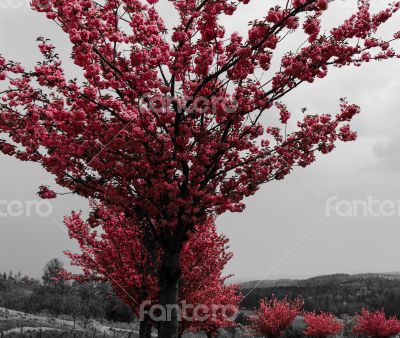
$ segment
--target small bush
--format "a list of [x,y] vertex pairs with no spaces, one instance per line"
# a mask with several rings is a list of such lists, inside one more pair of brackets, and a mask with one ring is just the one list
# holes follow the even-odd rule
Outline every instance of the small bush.
[[269,301],[261,300],[259,308],[255,314],[249,318],[251,323],[249,328],[255,335],[264,335],[270,338],[276,338],[282,336],[298,315],[304,302],[298,298],[291,302],[286,299],[279,300],[274,297]]
[[324,313],[317,314],[312,312],[304,313],[304,320],[307,326],[307,327],[304,333],[306,336],[316,338],[325,338],[329,336],[334,335],[338,333],[343,330],[343,324],[339,322],[333,314],[329,313]]
[[359,335],[366,336],[370,338],[387,338],[393,335],[400,333],[400,321],[395,317],[391,317],[387,319],[383,310],[371,312],[363,308],[361,314],[355,315],[355,325],[353,329],[353,333]]

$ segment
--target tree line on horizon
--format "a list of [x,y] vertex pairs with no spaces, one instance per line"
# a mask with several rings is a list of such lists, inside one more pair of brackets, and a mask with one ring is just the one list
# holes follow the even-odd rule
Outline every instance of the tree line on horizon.
[[[288,285],[280,285],[256,288],[242,301],[241,307],[250,310],[255,309],[258,305],[260,300],[265,298],[269,299],[274,295],[279,299],[285,298],[294,299],[300,296],[304,301],[304,309],[308,311],[321,311],[333,313],[338,316],[345,314],[353,315],[359,312],[362,308],[371,309],[380,309],[384,308],[386,313],[391,316],[400,316],[400,280],[397,278],[391,278],[373,274],[368,275],[335,275],[319,277],[301,281]],[[242,291],[245,295],[249,291],[246,286]]]
[[32,278],[18,273],[9,272],[0,274],[0,307],[10,310],[14,310],[34,314],[42,313],[53,317],[61,315],[68,315],[75,321],[80,318],[86,324],[91,318],[104,319],[116,322],[131,322],[133,319],[132,310],[118,298],[112,288],[108,283],[91,282],[81,283],[74,281],[67,281],[57,278],[59,271],[63,268],[63,264],[57,259],[52,259],[45,265],[41,279]]
[[[18,273],[0,273],[0,307],[30,313],[40,313],[44,312],[54,316],[61,314],[84,318],[103,318],[114,321],[130,322],[134,316],[130,308],[117,297],[111,286],[107,283],[94,281],[81,283],[77,281],[55,280],[63,266],[62,262],[57,259],[51,259],[44,268],[41,279],[32,278]],[[386,313],[391,316],[400,316],[400,280],[396,278],[392,279],[372,274],[368,276],[357,275],[353,276],[345,275],[336,275],[319,277],[301,281],[297,285],[275,286],[257,288],[244,298],[240,305],[242,310],[256,310],[261,299],[272,299],[275,295],[276,299],[295,299],[299,297],[305,301],[303,306],[306,311],[318,311],[329,312],[339,316],[346,314],[353,315],[363,308],[370,309],[379,309],[384,308]],[[247,288],[242,288],[241,293],[247,294]],[[241,314],[238,321],[246,321]]]

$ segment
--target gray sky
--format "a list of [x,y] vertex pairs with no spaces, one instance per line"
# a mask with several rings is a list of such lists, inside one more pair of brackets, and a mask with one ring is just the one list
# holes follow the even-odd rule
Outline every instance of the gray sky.
[[[357,142],[342,144],[331,154],[319,157],[317,163],[305,169],[298,169],[286,180],[265,185],[256,195],[248,199],[247,208],[242,214],[227,214],[217,219],[218,229],[229,237],[234,256],[226,272],[235,274],[237,280],[262,279],[273,269],[268,278],[289,277],[300,277],[339,272],[377,272],[400,271],[400,244],[399,207],[393,205],[400,200],[399,188],[400,152],[399,76],[400,61],[370,64],[359,69],[355,68],[333,69],[327,78],[302,87],[284,100],[292,111],[299,112],[303,106],[313,113],[337,113],[338,99],[343,97],[362,106],[362,113],[352,125],[360,134]],[[62,218],[73,210],[87,210],[87,202],[80,197],[65,196],[52,202],[52,214],[48,217],[40,217],[34,211],[29,218],[26,214],[26,201],[36,200],[37,186],[51,183],[53,179],[36,164],[20,162],[12,158],[0,155],[0,201],[18,201],[24,205],[24,215],[17,217],[0,217],[0,271],[14,270],[39,277],[43,264],[52,257],[63,258],[62,250],[75,250],[76,246],[63,231]],[[39,57],[34,39],[42,34],[52,39],[63,59],[67,60],[70,52],[69,43],[58,27],[40,15],[29,10],[22,0],[0,0],[0,53],[31,66]],[[254,5],[246,7],[235,19],[229,18],[224,20],[229,32],[245,28],[248,20],[254,18],[254,13],[265,13],[271,5],[259,0],[254,0]],[[347,16],[356,2],[347,0],[333,6],[327,18],[328,26]],[[295,49],[303,41],[297,36],[285,44],[285,48]],[[175,22],[173,14],[161,0],[163,13],[170,18],[168,26]],[[398,30],[399,15],[383,34]],[[66,74],[76,75],[76,69],[70,62],[66,62]],[[343,217],[355,203],[353,217]],[[373,5],[377,6],[388,1],[372,0]],[[331,209],[325,210],[329,198]],[[370,207],[365,209],[369,199]]]

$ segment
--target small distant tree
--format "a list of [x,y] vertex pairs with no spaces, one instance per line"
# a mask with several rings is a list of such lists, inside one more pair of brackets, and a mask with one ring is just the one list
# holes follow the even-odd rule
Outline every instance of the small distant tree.
[[371,338],[387,338],[396,334],[400,333],[400,321],[394,316],[387,319],[383,310],[375,311],[371,312],[365,309],[362,309],[361,314],[357,314],[355,317],[355,325],[353,329],[353,333]]
[[43,269],[42,279],[43,283],[41,290],[38,291],[38,295],[43,308],[50,312],[51,315],[54,316],[59,315],[62,311],[62,307],[63,299],[67,292],[67,285],[66,280],[62,278],[60,274],[64,269],[64,265],[58,258],[53,258],[45,264],[45,266]]
[[68,314],[73,318],[73,328],[75,331],[77,317],[78,318],[81,314],[82,310],[81,309],[81,299],[77,291],[71,289],[67,296],[63,297],[62,297],[60,306],[62,310],[63,313]]
[[43,279],[43,284],[47,286],[56,284],[59,285],[63,282],[60,279],[60,272],[64,270],[64,265],[59,259],[55,258],[54,258],[49,261],[46,264],[43,270],[42,281]]
[[306,336],[316,338],[325,338],[332,335],[339,333],[343,328],[343,324],[337,320],[337,319],[333,314],[329,313],[323,313],[317,314],[313,312],[306,312],[304,315],[304,320],[307,327],[304,333]]
[[291,302],[286,298],[282,300],[279,300],[274,297],[270,301],[261,300],[256,314],[250,317],[250,331],[257,335],[267,336],[269,338],[276,338],[282,336],[283,334],[289,327],[300,312],[303,305],[303,299],[297,298]]
[[101,284],[94,281],[87,281],[82,283],[76,282],[74,284],[74,288],[77,292],[80,303],[79,307],[80,309],[80,315],[83,319],[84,324],[84,328],[86,329],[88,322],[93,318],[105,317],[105,308],[106,304],[105,300],[99,297],[100,292]]
[[131,323],[132,319],[134,316],[133,312],[129,305],[123,302],[114,291],[109,283],[103,283],[103,292],[104,296],[103,298],[107,299],[107,304],[105,310],[105,319],[111,321],[118,322]]

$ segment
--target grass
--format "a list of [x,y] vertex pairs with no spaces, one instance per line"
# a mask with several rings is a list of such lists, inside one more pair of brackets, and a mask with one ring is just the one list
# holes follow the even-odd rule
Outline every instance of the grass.
[[[51,317],[47,315],[33,315],[11,310],[7,311],[3,308],[0,308],[0,336],[2,331],[4,337],[23,337],[27,338],[32,337],[62,337],[66,338],[73,337],[77,338],[86,337],[112,337],[137,338],[138,325],[132,330],[134,323],[115,323],[102,320],[101,323],[95,320],[89,320],[85,326],[83,320],[76,320],[75,330],[73,320],[64,316],[56,317]],[[21,336],[21,326],[23,329],[23,336]],[[130,329],[132,331],[129,336]]]

